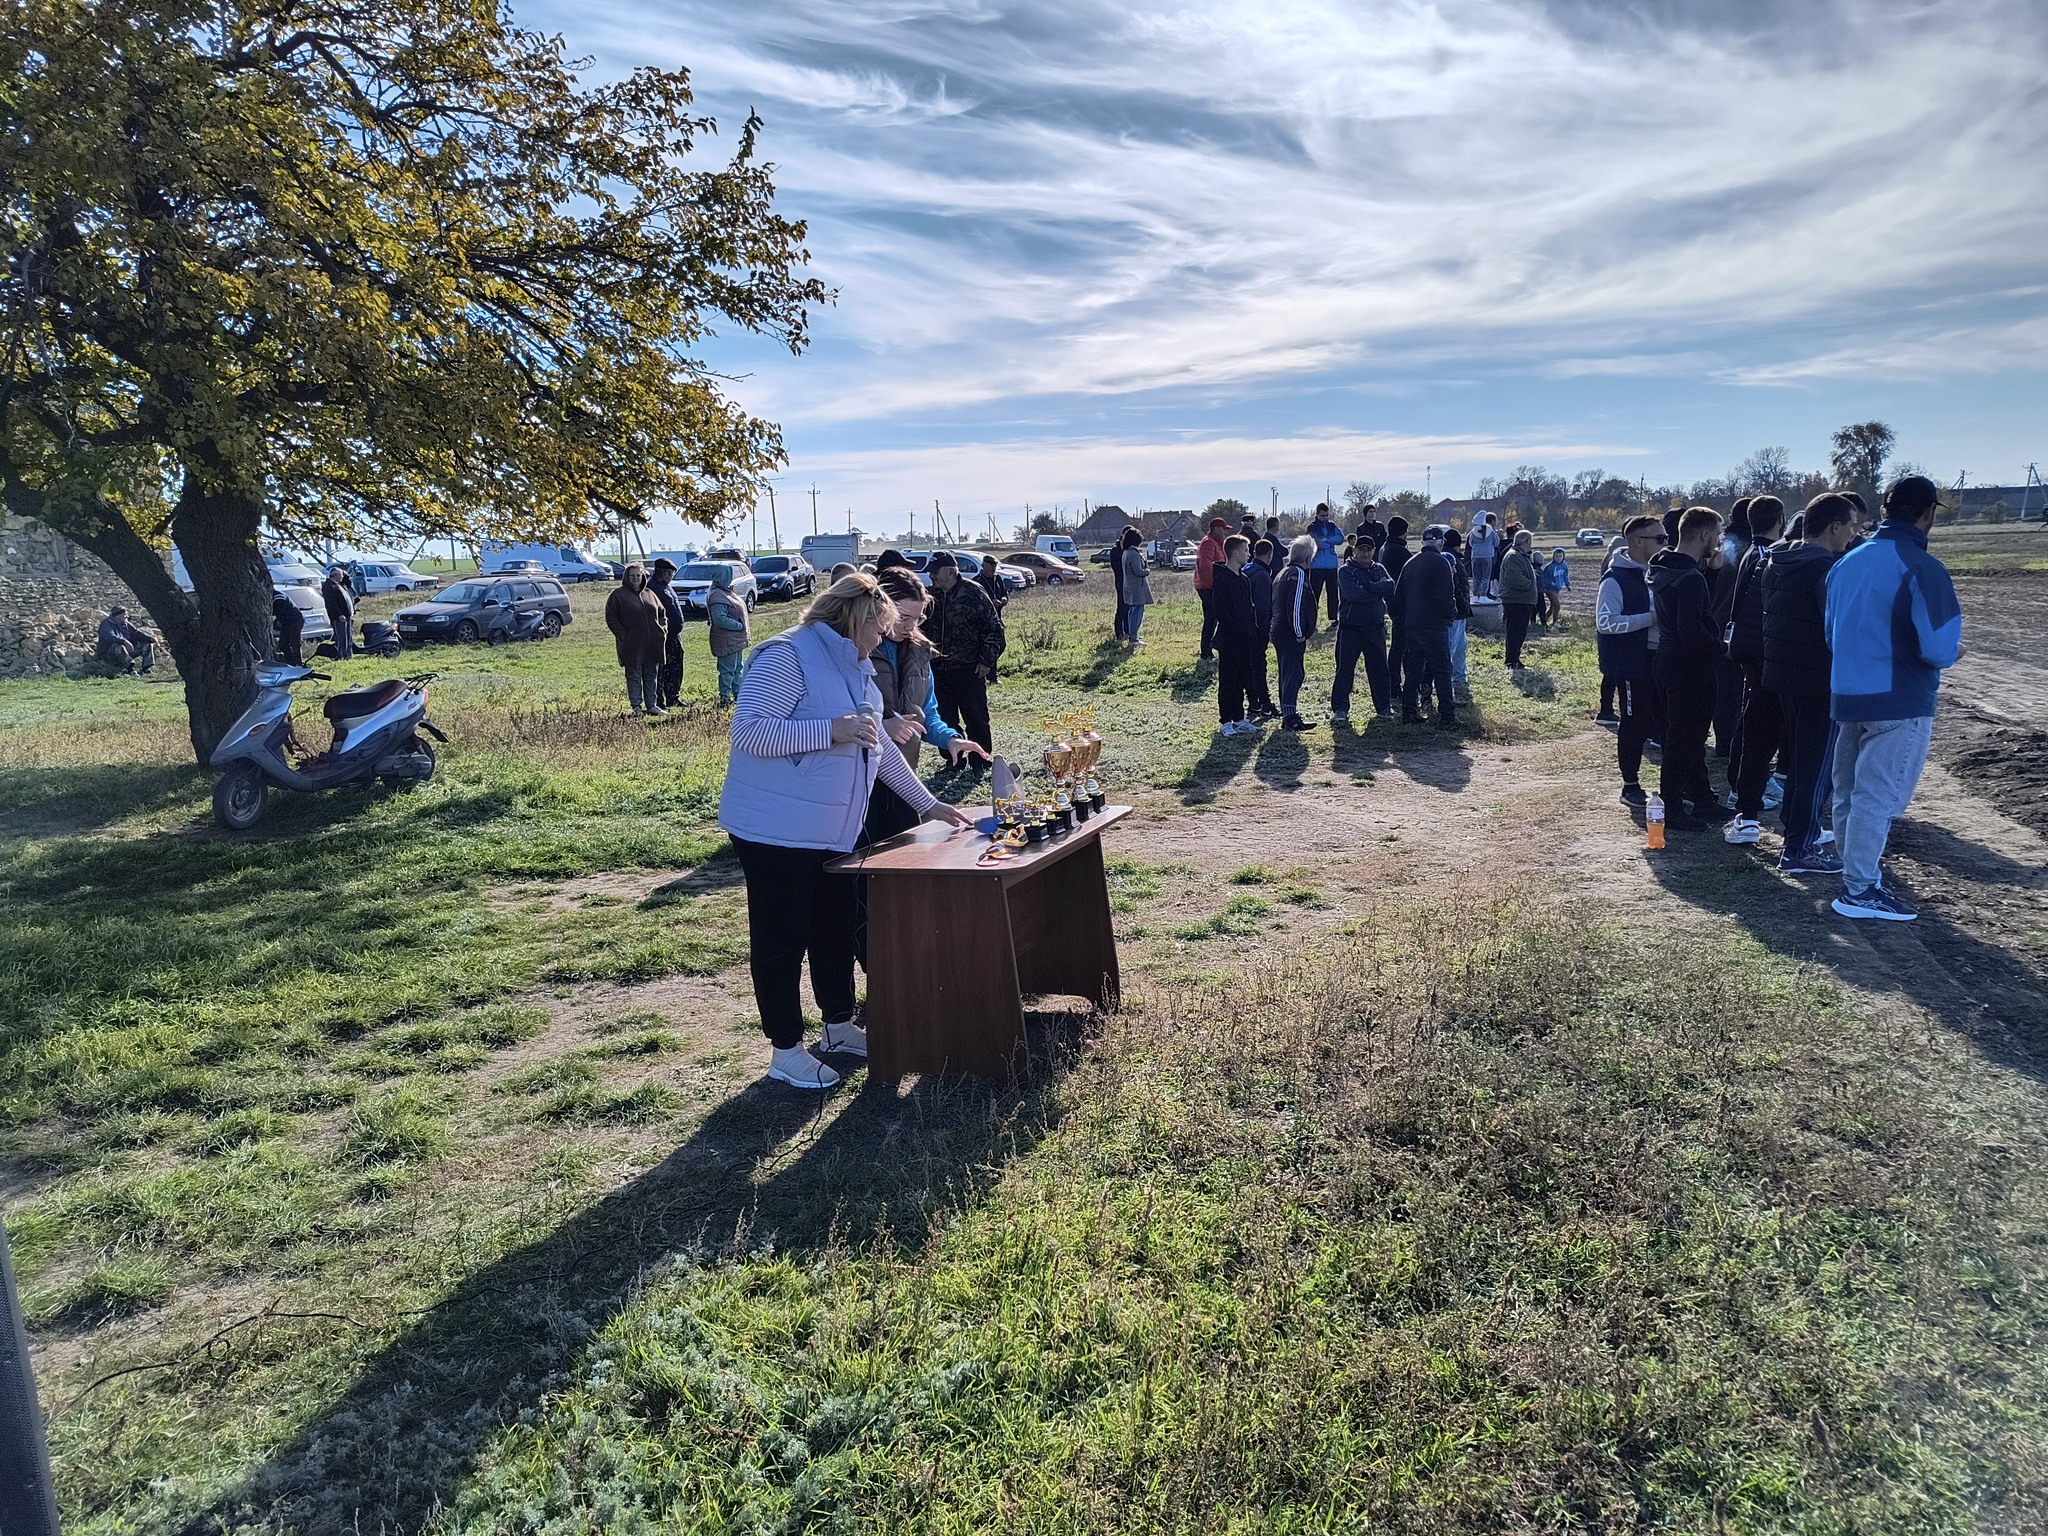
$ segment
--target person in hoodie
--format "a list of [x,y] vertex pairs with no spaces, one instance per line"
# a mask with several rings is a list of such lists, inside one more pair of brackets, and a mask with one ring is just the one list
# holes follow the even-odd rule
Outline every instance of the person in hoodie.
[[1678,547],[1661,550],[1651,561],[1647,580],[1660,633],[1656,670],[1664,701],[1660,787],[1669,820],[1677,822],[1687,801],[1696,817],[1716,815],[1720,809],[1706,767],[1707,740],[1716,701],[1716,662],[1726,653],[1712,614],[1712,594],[1708,573],[1721,559],[1722,518],[1709,507],[1692,507],[1681,515]]
[[[1620,717],[1616,710],[1616,697],[1618,685],[1615,679],[1607,675],[1603,668],[1600,701],[1595,723],[1606,727],[1619,729]],[[1625,535],[1616,534],[1607,542],[1599,572],[1599,582],[1596,586],[1596,602],[1615,557],[1626,550],[1627,542]]]
[[[1388,518],[1386,539],[1381,545],[1378,559],[1397,584],[1403,569],[1411,557],[1407,536],[1410,526],[1406,518],[1397,514]],[[1391,697],[1400,698],[1403,694],[1402,682],[1405,664],[1404,622],[1397,602],[1392,608],[1389,656],[1389,684]]]
[[1623,530],[1621,547],[1610,551],[1596,599],[1596,642],[1603,681],[1613,685],[1617,714],[1617,759],[1623,783],[1620,797],[1623,804],[1641,808],[1648,800],[1639,778],[1645,744],[1656,732],[1657,701],[1655,657],[1658,646],[1657,618],[1647,583],[1649,565],[1666,544],[1666,535],[1658,517],[1645,514],[1629,519]]
[[1454,695],[1458,702],[1470,702],[1467,672],[1469,629],[1474,613],[1472,600],[1473,578],[1467,552],[1462,546],[1462,534],[1454,527],[1443,527],[1440,532],[1443,558],[1451,563],[1457,615],[1451,626],[1448,639]]
[[1350,725],[1349,707],[1358,661],[1364,660],[1369,688],[1376,716],[1391,715],[1391,697],[1385,649],[1387,601],[1394,595],[1395,583],[1378,561],[1376,546],[1362,533],[1354,538],[1339,574],[1339,611],[1335,674],[1330,702],[1332,727]]
[[743,674],[745,653],[751,643],[749,614],[743,601],[732,593],[733,570],[726,562],[712,562],[711,585],[705,592],[709,647],[717,672],[718,701],[722,707],[734,704],[738,697]]
[[1233,534],[1225,540],[1225,560],[1214,569],[1213,598],[1217,618],[1218,696],[1220,733],[1225,736],[1257,733],[1258,726],[1246,718],[1249,670],[1256,623],[1249,585],[1243,573],[1250,554],[1250,543],[1241,535]]
[[1313,728],[1299,713],[1299,693],[1304,681],[1306,645],[1317,629],[1317,612],[1310,568],[1317,547],[1315,539],[1305,534],[1296,538],[1289,546],[1288,562],[1274,582],[1271,637],[1277,654],[1282,729],[1300,731]]
[[1496,559],[1501,549],[1501,534],[1488,513],[1477,514],[1468,541],[1470,551],[1472,588],[1475,595],[1482,598],[1492,597],[1495,591],[1492,575]]
[[1912,921],[1917,910],[1882,885],[1881,862],[1892,823],[1909,805],[1930,748],[1940,674],[1961,656],[1961,613],[1949,572],[1926,548],[1939,498],[1933,481],[1915,474],[1900,479],[1884,494],[1882,522],[1866,542],[1844,555],[1827,579],[1825,622],[1831,654],[1831,716],[1838,728],[1834,776],[1834,817],[1842,868],[1842,894],[1831,904],[1838,914],[1854,919]]
[[1503,615],[1506,667],[1511,671],[1523,670],[1522,653],[1530,625],[1541,599],[1541,587],[1531,552],[1533,538],[1527,531],[1520,532],[1500,560],[1498,588]]
[[1751,846],[1760,840],[1760,816],[1770,805],[1771,769],[1779,751],[1782,734],[1782,716],[1776,694],[1762,683],[1763,633],[1763,577],[1784,520],[1781,499],[1767,495],[1754,498],[1748,507],[1749,539],[1742,552],[1730,590],[1725,630],[1728,655],[1742,676],[1742,710],[1729,770],[1735,793],[1735,815],[1723,833],[1727,843]]
[[1270,720],[1279,716],[1269,687],[1267,661],[1273,617],[1273,588],[1277,547],[1269,540],[1261,538],[1254,543],[1252,556],[1243,568],[1254,616],[1254,636],[1247,664],[1249,719]]
[[1563,546],[1554,546],[1550,559],[1538,569],[1540,592],[1539,619],[1546,627],[1562,622],[1562,593],[1571,588],[1569,563]]
[[1313,518],[1306,531],[1316,546],[1311,565],[1312,595],[1318,602],[1326,602],[1329,622],[1336,623],[1339,613],[1338,575],[1342,562],[1342,549],[1345,539],[1342,527],[1331,517],[1328,503],[1318,503]]
[[1403,660],[1403,721],[1410,724],[1424,723],[1420,707],[1423,694],[1433,687],[1438,707],[1437,724],[1448,728],[1456,726],[1455,698],[1451,676],[1450,631],[1459,614],[1457,565],[1442,549],[1442,530],[1432,525],[1423,532],[1421,550],[1406,563],[1395,585],[1394,604],[1397,628],[1407,649]]
[[1732,764],[1728,771],[1733,783],[1733,758],[1739,746],[1742,696],[1742,678],[1739,666],[1726,654],[1725,644],[1740,559],[1752,542],[1750,515],[1755,498],[1743,497],[1734,502],[1721,537],[1721,563],[1707,571],[1714,623],[1723,637],[1724,649],[1716,664],[1716,701],[1713,719],[1713,734],[1716,756]]
[[[1363,537],[1376,551],[1386,542],[1387,529],[1377,518],[1375,505],[1368,504],[1361,509],[1351,531],[1353,542]],[[1340,623],[1341,619],[1341,596],[1340,592]]]
[[1200,634],[1199,654],[1201,659],[1211,659],[1215,653],[1216,619],[1213,600],[1213,581],[1215,569],[1224,559],[1224,539],[1230,526],[1226,518],[1217,517],[1211,519],[1206,532],[1198,547],[1193,583],[1201,605],[1203,617]]
[[1141,536],[1134,526],[1126,525],[1112,547],[1108,563],[1114,587],[1116,603],[1113,624],[1113,641],[1121,646],[1127,639],[1129,608],[1124,585],[1123,551],[1139,543]]
[[1778,696],[1787,779],[1780,811],[1785,843],[1777,868],[1791,874],[1839,874],[1842,864],[1823,845],[1820,819],[1837,732],[1830,713],[1833,663],[1826,626],[1826,592],[1830,572],[1858,530],[1855,505],[1840,493],[1825,493],[1813,499],[1801,513],[1802,539],[1776,547],[1761,574],[1764,607],[1761,682]]

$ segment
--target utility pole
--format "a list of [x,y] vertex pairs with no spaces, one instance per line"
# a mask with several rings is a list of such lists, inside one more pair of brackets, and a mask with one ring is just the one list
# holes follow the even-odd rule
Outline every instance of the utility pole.
[[1276,518],[1278,514],[1278,495],[1277,486],[1270,487],[1271,493],[1271,515]]
[[951,537],[941,509],[939,499],[934,498],[934,509],[935,539],[939,540],[950,541]]
[[906,537],[906,547],[915,549],[915,509],[913,505],[909,513],[909,525]]
[[757,552],[759,544],[758,537],[758,499],[752,506],[752,532],[750,553]]
[[781,550],[779,536],[779,519],[777,513],[774,489],[771,483],[768,487],[768,492],[771,505],[771,533],[774,541],[775,551],[779,554]]
[[1426,489],[1425,494],[1425,508],[1433,504],[1433,466],[1426,465],[1425,474]]
[[818,491],[814,481],[810,489],[813,515],[813,532],[815,537],[819,532],[818,521]]

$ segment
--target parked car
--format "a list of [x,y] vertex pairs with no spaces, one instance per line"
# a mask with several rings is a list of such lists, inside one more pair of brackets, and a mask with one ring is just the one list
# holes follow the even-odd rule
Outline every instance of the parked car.
[[273,586],[280,590],[293,586],[304,586],[317,588],[324,580],[323,573],[301,563],[285,561],[266,562]]
[[1083,583],[1087,578],[1086,574],[1078,565],[1039,550],[1019,552],[1010,557],[1011,563],[1033,572],[1038,579],[1051,586]]
[[688,613],[703,613],[707,606],[705,594],[713,583],[713,566],[722,565],[734,571],[730,590],[735,597],[741,598],[749,612],[755,608],[759,594],[759,582],[743,560],[707,560],[684,566],[677,573],[671,585]]
[[360,560],[348,562],[348,567],[355,586],[363,593],[368,594],[396,591],[433,590],[438,584],[438,578],[415,572],[403,563]]
[[710,549],[703,558],[707,560],[720,560],[737,562],[743,565],[747,564],[747,558],[737,547],[723,547]]
[[512,574],[535,576],[547,576],[551,575],[546,566],[537,560],[518,558],[509,558],[490,564],[485,574],[491,575]]
[[488,575],[462,578],[428,601],[401,608],[395,616],[402,641],[417,643],[433,640],[472,642],[489,638],[495,631],[517,627],[525,615],[540,611],[536,632],[544,638],[554,638],[572,619],[569,601],[561,583],[551,576],[495,572]]
[[1188,542],[1179,546],[1172,554],[1172,568],[1178,571],[1193,571],[1198,563],[1199,547],[1196,543]]
[[277,584],[276,591],[292,603],[300,612],[302,620],[301,644],[309,652],[316,644],[333,639],[333,627],[327,615],[324,600],[317,586],[300,583]]
[[766,599],[792,599],[799,595],[811,595],[816,587],[816,571],[802,556],[767,555],[757,557],[750,562],[750,568],[756,579],[760,596]]
[[581,547],[571,545],[515,544],[485,549],[482,561],[483,568],[492,572],[513,568],[538,571],[564,582],[602,581],[611,578],[611,566]]
[[1102,547],[1089,557],[1091,563],[1107,565],[1113,561],[1118,553],[1120,546],[1116,545]]
[[1575,542],[1578,547],[1587,548],[1600,548],[1605,546],[1607,536],[1602,530],[1595,528],[1582,528],[1577,531]]
[[[1003,583],[1005,591],[1011,593],[1022,591],[1031,584],[1031,578],[1021,568],[998,559],[996,563],[998,577]],[[979,580],[983,559],[995,558],[966,551],[953,551],[954,557],[963,575],[970,580]]]

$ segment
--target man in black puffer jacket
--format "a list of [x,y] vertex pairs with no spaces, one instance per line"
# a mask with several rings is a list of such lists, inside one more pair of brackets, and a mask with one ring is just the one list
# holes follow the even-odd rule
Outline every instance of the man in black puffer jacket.
[[1456,726],[1455,701],[1451,671],[1450,630],[1460,611],[1452,562],[1442,552],[1442,530],[1434,525],[1424,531],[1422,550],[1407,562],[1396,582],[1393,606],[1403,645],[1403,718],[1406,723],[1422,724],[1421,701],[1425,692],[1433,686],[1438,706],[1437,724],[1448,728]]
[[1782,734],[1782,715],[1776,694],[1762,684],[1763,638],[1763,577],[1784,521],[1782,500],[1768,495],[1755,498],[1749,506],[1750,541],[1739,559],[1729,591],[1725,621],[1729,659],[1740,671],[1741,710],[1729,772],[1737,797],[1736,814],[1723,835],[1730,844],[1756,844],[1773,761],[1777,756]]
[[981,588],[961,578],[956,559],[943,549],[930,556],[927,569],[932,583],[932,596],[923,628],[934,648],[933,675],[937,707],[947,725],[979,744],[985,752],[993,749],[987,689],[1005,645],[1004,627],[995,607]]
[[1713,618],[1707,567],[1721,560],[1721,517],[1710,508],[1693,507],[1680,517],[1678,547],[1661,550],[1650,563],[1647,581],[1655,610],[1659,639],[1655,662],[1665,705],[1660,789],[1670,822],[1680,821],[1684,802],[1690,801],[1695,817],[1714,816],[1718,807],[1706,766],[1706,742],[1716,702],[1716,663],[1726,652]]
[[1858,530],[1855,504],[1838,493],[1825,493],[1809,503],[1803,514],[1803,539],[1775,549],[1763,571],[1763,634],[1762,685],[1778,695],[1787,763],[1786,786],[1781,807],[1785,846],[1778,868],[1789,873],[1838,874],[1840,861],[1817,845],[1820,809],[1825,801],[1836,731],[1831,716],[1832,657],[1825,628],[1826,584],[1829,571]]

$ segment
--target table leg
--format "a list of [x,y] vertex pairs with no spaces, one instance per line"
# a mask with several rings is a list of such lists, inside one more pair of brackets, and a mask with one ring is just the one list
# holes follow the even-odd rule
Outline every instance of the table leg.
[[1062,860],[1024,875],[1009,888],[1009,909],[1021,989],[1025,995],[1067,995],[1084,997],[1102,1009],[1114,1009],[1120,1000],[1120,976],[1101,845],[1098,837]]
[[961,1074],[1000,1082],[1028,1077],[1029,1061],[1007,903],[1000,876],[896,874],[871,877],[867,1009],[870,1079],[892,1083],[909,1074]]

